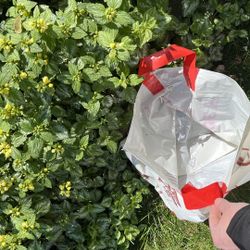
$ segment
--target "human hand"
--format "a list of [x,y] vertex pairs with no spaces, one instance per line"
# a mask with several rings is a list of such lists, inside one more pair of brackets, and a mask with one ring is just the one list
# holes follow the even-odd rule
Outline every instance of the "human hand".
[[212,238],[215,246],[223,250],[239,250],[239,249],[228,235],[226,231],[232,219],[237,212],[242,208],[250,204],[245,203],[233,203],[226,200],[222,198],[218,198],[217,200],[216,198],[214,205],[211,207],[209,217],[209,225],[211,233]]

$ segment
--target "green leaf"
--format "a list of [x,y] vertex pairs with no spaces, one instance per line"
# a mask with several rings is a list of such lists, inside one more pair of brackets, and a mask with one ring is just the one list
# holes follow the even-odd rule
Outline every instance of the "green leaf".
[[36,216],[40,217],[46,214],[50,211],[51,205],[51,203],[49,199],[43,196],[38,196],[36,197],[37,196],[33,197],[34,209],[36,213]]
[[122,93],[122,95],[123,99],[127,101],[128,102],[133,104],[135,100],[137,93],[135,89],[131,87],[127,87],[129,88],[124,89]]
[[23,120],[19,123],[21,131],[21,132],[25,134],[29,134],[33,132],[33,126],[29,120]]
[[44,177],[43,184],[44,186],[51,189],[52,187],[52,183],[50,179],[46,177],[45,179]]
[[66,229],[66,235],[68,238],[80,243],[80,245],[81,243],[82,245],[85,240],[84,235],[82,228],[78,223],[74,222],[75,223],[69,223]]
[[20,61],[20,56],[18,51],[16,50],[15,50],[8,56],[7,61],[8,62],[13,62]]
[[40,138],[44,140],[46,142],[50,143],[54,142],[56,138],[55,137],[52,133],[48,132],[41,132],[40,134]]
[[76,161],[80,161],[83,157],[84,156],[84,152],[82,151],[81,151],[76,155],[75,159]]
[[39,53],[43,51],[43,49],[37,44],[35,43],[31,45],[30,48],[30,52],[33,53]]
[[143,33],[140,37],[141,44],[140,42],[141,47],[143,45],[152,39],[153,35],[152,31],[148,29],[146,31],[145,29],[144,35]]
[[[65,72],[61,73],[61,74],[57,76],[57,79],[61,82],[65,84],[71,85],[72,83],[72,79],[71,75]],[[65,96],[66,98],[66,96],[70,97],[68,91],[63,91],[63,92]],[[64,88],[61,86],[59,86],[59,88]]]
[[117,143],[116,142],[112,140],[108,140],[107,145],[108,150],[112,153],[116,153],[117,151]]
[[18,132],[14,134],[11,139],[12,139],[12,145],[15,147],[19,147],[21,145],[26,141],[27,137],[25,134],[19,133]]
[[90,103],[83,103],[83,107],[88,110],[88,111],[92,116],[96,116],[100,109],[100,102],[98,101],[93,102],[93,101],[88,102]]
[[23,105],[25,102],[24,97],[21,91],[13,88],[11,88],[9,92],[9,98],[8,96],[9,101],[14,103],[18,105]]
[[122,245],[126,240],[125,236],[121,236],[123,237],[120,237],[117,243],[118,245]]
[[110,47],[112,43],[114,43],[115,40],[118,33],[118,30],[114,29],[107,29],[109,30],[101,31],[98,33],[98,38],[97,40],[100,45],[104,47]]
[[107,66],[101,66],[98,73],[103,77],[108,77],[112,76],[112,74],[110,70]]
[[11,151],[12,149],[11,156],[13,159],[17,159],[21,160],[22,158],[22,154],[21,153],[17,148],[13,147],[12,146]]
[[10,82],[11,81],[13,76],[16,75],[18,70],[17,69],[16,65],[10,64],[5,64],[5,65],[1,67],[0,78],[0,85],[6,83]]
[[105,1],[109,7],[116,9],[117,9],[121,6],[122,2],[122,0],[105,0]]
[[129,25],[133,23],[133,20],[129,14],[130,13],[128,13],[124,11],[118,11],[117,16],[116,14],[115,22],[123,26],[125,26]]
[[0,120],[0,129],[4,131],[5,132],[9,132],[9,131],[11,128],[11,126],[8,122]]
[[158,7],[158,9],[163,8],[164,8],[164,9],[168,7],[169,1],[170,0],[159,0],[155,1],[149,0],[137,0],[137,6],[141,13],[143,13],[148,10],[152,8],[153,7]]
[[55,135],[56,135],[57,139],[62,140],[67,139],[69,137],[68,130],[65,128],[66,127],[60,124],[53,124],[52,126],[52,130]]
[[71,75],[73,76],[79,73],[77,65],[74,64],[70,62],[68,64],[68,68]]
[[91,68],[87,68],[83,69],[83,74],[85,81],[89,82],[93,82],[98,80],[101,77],[99,73],[98,75],[95,70]]
[[117,56],[121,61],[128,61],[130,59],[130,55],[129,51],[125,50],[119,50]]
[[107,95],[105,96],[104,97],[102,101],[102,105],[105,107],[109,108],[113,105],[114,101],[112,97]]
[[32,1],[26,1],[28,0],[22,1],[24,0],[22,0],[16,1],[19,3],[20,5],[20,3],[24,5],[25,9],[27,9],[29,11],[37,5],[37,3]]
[[85,150],[87,148],[89,141],[89,135],[86,135],[82,137],[80,141],[80,145],[81,149]]
[[[40,243],[36,240],[34,240],[29,246],[28,250],[35,250],[33,249],[38,250],[44,250],[43,246],[40,244],[42,243]],[[27,248],[23,248],[26,250],[27,250]],[[17,250],[19,250],[18,247]],[[19,249],[22,250],[24,249]]]
[[36,138],[34,139],[30,139],[28,142],[28,151],[30,155],[32,158],[37,159],[39,156],[43,148],[43,144],[44,144],[42,139]]
[[119,43],[118,49],[123,49],[131,51],[134,51],[136,49],[136,45],[133,44],[131,39],[127,36],[126,36],[122,38],[121,43]]
[[40,15],[40,13],[39,6],[36,6],[33,11],[33,16],[34,18],[38,18]]
[[85,65],[91,65],[95,64],[95,58],[91,56],[81,56],[80,58],[79,56],[78,63],[78,69],[80,70],[84,68],[85,67],[87,66]]
[[104,5],[97,3],[90,3],[86,4],[86,7],[87,11],[95,17],[103,17],[105,14],[105,9]]
[[81,82],[79,81],[73,81],[72,84],[72,88],[73,90],[76,94],[80,92],[81,86]]
[[74,32],[72,34],[72,38],[76,39],[80,39],[84,38],[87,34],[84,30],[78,27],[76,27]]
[[102,187],[105,183],[105,181],[103,177],[99,176],[98,176],[94,178],[93,181],[93,187],[97,188]]
[[141,83],[142,83],[143,79],[144,78],[140,77],[136,74],[131,74],[129,77],[129,84],[132,86],[136,86]]
[[183,9],[183,13],[184,17],[189,16],[193,14],[197,8],[199,6],[200,2],[199,0],[182,0]]
[[112,198],[108,197],[106,197],[102,200],[101,204],[102,206],[107,208],[111,207],[112,203]]
[[77,7],[77,2],[74,0],[68,0],[68,5],[70,9],[75,10]]

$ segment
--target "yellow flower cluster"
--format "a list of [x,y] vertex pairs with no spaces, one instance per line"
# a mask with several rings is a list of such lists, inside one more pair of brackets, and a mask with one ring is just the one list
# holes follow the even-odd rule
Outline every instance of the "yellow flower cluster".
[[20,79],[23,80],[27,78],[28,76],[27,72],[21,71],[19,75]]
[[113,8],[112,7],[108,7],[105,12],[106,18],[107,20],[111,22],[112,20],[113,22],[113,20],[116,16],[117,15],[117,11]]
[[0,131],[0,136],[1,140],[2,138],[6,139],[9,135],[9,132],[3,131],[1,128]]
[[0,180],[0,193],[3,194],[9,190],[9,189],[12,185],[13,184],[12,181],[8,180],[7,181],[5,180]]
[[51,152],[54,154],[62,154],[64,152],[64,148],[61,146],[63,145],[61,145],[57,143],[58,144],[53,145],[53,149],[52,147]]
[[0,249],[3,250],[11,250],[18,249],[18,245],[19,247],[22,243],[21,239],[17,239],[19,238],[15,235],[7,234],[5,235],[0,235]]
[[26,221],[22,222],[21,226],[24,231],[33,230],[35,227],[36,226],[35,223],[30,223]]
[[12,216],[16,216],[17,217],[21,215],[20,208],[16,207],[14,208],[13,208],[8,211]]
[[10,88],[9,84],[4,84],[4,85],[0,87],[0,94],[8,96],[6,95],[9,95]]
[[67,197],[70,197],[71,189],[72,188],[71,183],[72,182],[68,181],[60,185],[59,186],[60,191],[60,195]]
[[48,77],[49,76],[44,76],[42,79],[42,83],[41,83],[36,87],[38,92],[42,92],[41,93],[45,91],[47,88],[51,88],[52,89],[54,85],[53,84],[51,81]]
[[0,38],[0,49],[4,49],[4,51],[8,52],[13,48],[13,44],[12,44],[11,40],[7,39],[9,38],[4,37],[2,38]]
[[3,248],[7,246],[6,237],[6,235],[0,235],[0,247]]
[[11,145],[6,142],[1,142],[0,145],[0,154],[3,154],[4,155],[6,159],[10,157],[12,152]]
[[30,13],[27,11],[24,5],[25,4],[18,4],[17,7],[17,12],[22,16],[28,17]]
[[47,176],[50,171],[49,170],[46,166],[45,168],[43,168],[37,175],[39,180],[40,179],[41,179]]
[[42,60],[43,64],[46,65],[48,64],[48,57],[45,53],[44,55],[41,53],[37,53],[36,55],[35,64],[36,64],[40,61],[38,60]]
[[44,33],[48,28],[48,24],[46,22],[43,18],[40,18],[34,21],[32,21],[31,25],[32,27],[37,29],[40,33]]
[[33,133],[36,135],[38,135],[46,129],[46,124],[39,124],[41,125],[36,125],[33,130]]
[[27,178],[24,182],[19,184],[18,186],[21,191],[25,192],[29,191],[33,191],[34,190],[34,186],[32,182],[32,180],[28,179]]
[[1,115],[3,119],[11,119],[9,118],[14,117],[20,115],[22,113],[20,109],[23,107],[17,108],[19,107],[15,107],[15,105],[10,103],[7,103],[3,109],[2,110]]

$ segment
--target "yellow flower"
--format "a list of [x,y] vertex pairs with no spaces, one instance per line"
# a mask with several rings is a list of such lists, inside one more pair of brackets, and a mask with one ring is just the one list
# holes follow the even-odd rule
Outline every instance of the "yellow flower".
[[0,180],[0,193],[2,194],[8,191],[12,185],[12,181],[8,180]]
[[49,78],[47,77],[49,76],[44,76],[42,79],[43,83],[46,85],[50,83],[51,82]]
[[10,89],[6,83],[5,86],[0,88],[0,94],[4,95],[8,95],[10,90]]
[[72,182],[68,181],[64,183],[59,185],[59,189],[61,190],[60,193],[61,196],[70,197],[71,191],[72,186],[71,188],[71,183]]
[[39,18],[36,22],[36,26],[40,33],[41,32],[42,33],[46,31],[48,27],[48,26],[45,20],[41,18]]
[[5,142],[1,142],[3,143],[0,143],[0,153],[4,154],[4,155],[6,159],[10,157],[12,152],[11,145]]
[[26,72],[22,71],[21,71],[19,75],[22,80],[27,78],[28,76],[28,74]]

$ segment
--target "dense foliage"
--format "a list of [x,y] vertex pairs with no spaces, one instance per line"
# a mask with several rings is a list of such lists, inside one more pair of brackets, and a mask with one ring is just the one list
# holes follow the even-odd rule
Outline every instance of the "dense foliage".
[[139,225],[136,211],[142,204],[143,197],[149,190],[128,165],[127,161],[119,149],[120,142],[126,135],[132,115],[132,109],[137,87],[143,80],[136,75],[136,68],[140,57],[173,42],[195,49],[199,56],[199,64],[209,66],[213,62],[222,59],[223,46],[239,37],[247,40],[248,34],[245,23],[249,23],[250,5],[249,1],[230,2],[186,0],[179,6],[173,1],[161,0],[157,1],[145,0],[132,1],[126,0],[114,0],[77,2],[73,0],[63,1],[49,1],[47,5],[25,0],[13,0],[0,27],[0,200],[0,249],[33,249],[127,249],[142,229],[144,225]]

